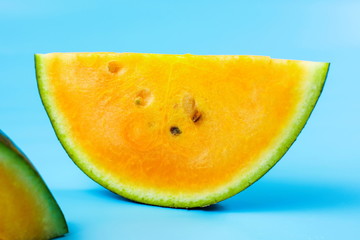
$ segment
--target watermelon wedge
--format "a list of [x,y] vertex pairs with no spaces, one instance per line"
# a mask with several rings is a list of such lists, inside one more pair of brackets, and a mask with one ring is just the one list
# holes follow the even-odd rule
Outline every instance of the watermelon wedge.
[[49,190],[37,171],[27,158],[1,130],[0,133],[0,220],[0,240],[46,240],[61,236],[68,232],[68,228],[63,214],[57,203]]
[[276,59],[260,56],[215,56],[124,53],[51,53],[35,55],[37,79],[40,95],[58,138],[73,161],[91,178],[109,190],[137,202],[168,207],[187,208],[208,206],[235,195],[256,181],[278,162],[295,140],[307,121],[322,91],[329,67],[329,63]]

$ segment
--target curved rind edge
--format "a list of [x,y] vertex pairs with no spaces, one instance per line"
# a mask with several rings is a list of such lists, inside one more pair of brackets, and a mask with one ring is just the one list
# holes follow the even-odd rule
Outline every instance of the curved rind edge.
[[117,194],[134,201],[151,205],[178,208],[186,208],[205,207],[224,200],[242,191],[254,183],[270,170],[285,154],[301,132],[309,118],[316,104],[324,86],[330,63],[308,62],[306,63],[319,65],[314,70],[312,78],[310,82],[314,82],[315,87],[312,91],[311,96],[307,99],[305,108],[294,123],[288,127],[290,131],[272,156],[264,163],[249,173],[247,177],[239,176],[242,180],[236,179],[225,187],[222,191],[194,200],[183,199],[179,201],[178,199],[172,199],[169,197],[160,197],[154,193],[146,194],[140,191],[132,189],[128,190],[124,188],[119,189],[118,182],[114,183],[107,176],[91,166],[87,165],[81,158],[79,153],[86,155],[81,150],[77,150],[70,142],[70,138],[66,132],[61,130],[61,116],[56,113],[56,109],[52,106],[50,97],[44,84],[47,79],[43,73],[42,66],[46,64],[44,59],[47,54],[35,54],[36,73],[39,93],[45,109],[58,139],[69,156],[73,161],[83,172],[100,185]]
[[316,105],[325,85],[326,79],[329,71],[330,63],[316,63],[322,66],[315,70],[313,74],[313,81],[317,81],[311,97],[309,97],[305,104],[302,105],[307,105],[303,112],[301,116],[297,118],[298,120],[287,128],[290,129],[290,133],[286,134],[288,135],[287,139],[283,140],[283,144],[276,150],[277,153],[272,156],[263,166],[261,170],[256,169],[252,175],[248,179],[248,183],[241,185],[229,192],[230,196],[234,195],[244,190],[250,186],[262,177],[272,168],[278,163],[287,152],[294,143],[301,132],[304,128],[310,117]]
[[25,174],[27,178],[31,179],[32,185],[36,187],[38,193],[40,189],[40,192],[47,204],[43,203],[43,206],[47,205],[49,210],[48,215],[44,217],[52,221],[56,229],[56,232],[48,232],[53,235],[45,236],[50,239],[62,236],[68,232],[68,227],[63,213],[55,198],[37,170],[26,156],[11,140],[4,132],[0,130],[0,147],[3,146],[5,150],[2,154],[11,155],[5,159],[7,165],[12,165],[14,166]]

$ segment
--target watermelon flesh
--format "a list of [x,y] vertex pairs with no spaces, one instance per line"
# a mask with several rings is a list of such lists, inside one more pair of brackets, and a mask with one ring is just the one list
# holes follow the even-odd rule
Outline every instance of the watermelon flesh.
[[1,130],[0,133],[0,220],[0,240],[46,240],[61,236],[68,232],[68,228],[63,214],[57,203],[49,190],[37,171],[27,158],[10,140]]
[[119,53],[52,53],[35,55],[38,86],[43,103],[58,137],[70,157],[87,175],[103,186],[120,195],[135,201],[160,206],[187,208],[208,206],[230,197],[246,188],[266,173],[280,159],[295,140],[309,117],[322,90],[328,71],[329,63],[275,59],[261,56],[214,56]]

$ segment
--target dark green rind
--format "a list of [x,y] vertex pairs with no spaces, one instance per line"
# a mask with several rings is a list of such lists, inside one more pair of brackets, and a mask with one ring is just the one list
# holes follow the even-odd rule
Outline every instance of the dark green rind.
[[0,156],[0,160],[3,164],[7,166],[11,166],[17,170],[14,174],[25,174],[27,179],[29,179],[29,182],[25,182],[21,184],[27,184],[29,189],[37,189],[37,191],[40,189],[41,196],[38,197],[43,199],[42,205],[48,207],[51,216],[43,216],[52,218],[47,219],[55,224],[56,228],[53,232],[46,236],[37,236],[37,239],[50,239],[62,236],[68,232],[68,227],[64,216],[58,204],[47,186],[43,180],[40,175],[30,161],[20,149],[0,130]]
[[38,88],[41,99],[51,123],[58,139],[69,156],[78,167],[87,175],[96,182],[111,191],[124,197],[134,201],[151,205],[176,208],[188,208],[205,207],[217,203],[237,194],[245,189],[261,178],[265,174],[282,158],[296,139],[304,127],[313,110],[322,91],[327,75],[329,67],[329,63],[322,63],[322,67],[317,69],[316,76],[311,79],[316,85],[316,89],[311,93],[312,95],[308,100],[307,104],[296,124],[289,130],[290,132],[287,137],[283,142],[282,146],[278,148],[276,153],[267,162],[265,167],[257,169],[251,176],[246,179],[242,179],[238,184],[234,184],[221,194],[215,194],[212,196],[205,197],[199,200],[182,200],[166,199],[133,194],[131,190],[123,189],[125,188],[120,189],[112,185],[112,183],[106,181],[91,170],[90,167],[83,163],[72,147],[65,132],[61,132],[61,124],[60,120],[56,118],[57,114],[55,108],[51,105],[51,101],[47,91],[43,84],[46,80],[42,72],[43,71],[42,67],[45,63],[42,58],[41,54],[35,54],[35,64]]

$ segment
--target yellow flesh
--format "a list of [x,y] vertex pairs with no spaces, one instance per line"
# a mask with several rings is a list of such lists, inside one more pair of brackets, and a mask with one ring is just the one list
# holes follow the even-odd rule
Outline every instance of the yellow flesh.
[[[213,56],[134,54],[92,54],[53,54],[45,55],[42,70],[47,79],[46,88],[63,129],[74,148],[79,148],[86,158],[84,161],[106,175],[113,182],[118,182],[131,188],[148,189],[172,195],[208,193],[217,190],[247,172],[260,161],[263,154],[270,150],[282,135],[290,123],[304,97],[309,72],[306,63],[299,61],[276,60],[265,57],[243,56]],[[169,130],[175,126],[182,132],[175,136]],[[201,114],[197,122],[192,121],[195,114]]]
[[42,179],[28,160],[0,131],[0,240],[47,240],[67,233],[67,227],[62,213],[57,204]]
[[41,220],[38,215],[40,205],[35,207],[28,202],[36,202],[36,196],[33,196],[25,186],[25,185],[20,184],[19,185],[15,176],[1,168],[0,171],[0,204],[1,208],[0,229],[0,239],[25,239],[26,236],[35,236],[42,232],[42,227]]
[[54,227],[51,222],[48,222],[49,213],[47,207],[44,203],[40,192],[38,189],[34,189],[27,181],[33,181],[23,176],[19,176],[16,169],[12,169],[7,166],[3,166],[0,162],[0,211],[1,215],[0,222],[0,240],[23,240],[38,239],[36,240],[46,239],[54,233]]

